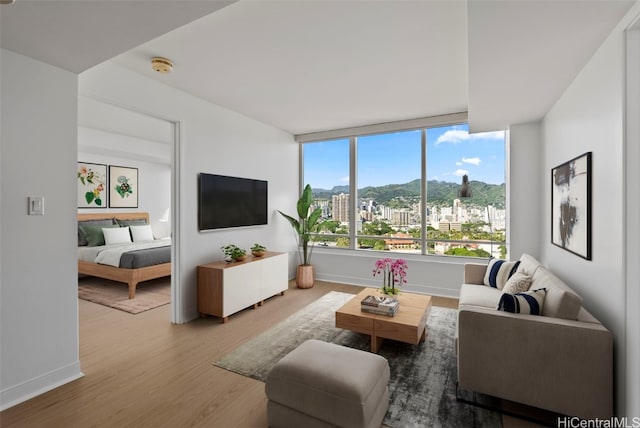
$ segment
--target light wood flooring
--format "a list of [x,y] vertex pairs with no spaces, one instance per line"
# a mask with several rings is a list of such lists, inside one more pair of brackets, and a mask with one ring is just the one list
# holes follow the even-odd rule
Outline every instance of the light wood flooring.
[[[267,427],[266,400],[262,383],[213,366],[213,362],[240,345],[332,290],[357,293],[361,287],[321,282],[317,282],[313,289],[298,290],[293,282],[285,295],[271,298],[262,307],[243,311],[230,317],[229,323],[222,324],[219,318],[207,317],[182,325],[170,324],[169,305],[136,315],[132,315],[79,299],[80,339],[80,360],[84,377],[0,413],[0,426],[7,427],[218,427]],[[456,308],[458,300],[434,297],[433,305]]]

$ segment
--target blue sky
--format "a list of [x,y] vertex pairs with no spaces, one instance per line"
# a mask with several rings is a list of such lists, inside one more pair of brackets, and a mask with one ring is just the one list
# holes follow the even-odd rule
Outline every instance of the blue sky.
[[[470,180],[476,180],[494,184],[504,183],[505,154],[504,131],[479,134],[469,134],[467,124],[427,129],[427,168],[428,180],[436,180],[460,183],[462,174],[468,174]],[[388,184],[401,184],[420,178],[420,131],[404,131],[402,132],[359,137],[358,142],[358,187],[377,186]],[[349,165],[349,143],[347,139],[315,143],[309,143],[304,145],[304,162],[305,184],[309,183],[315,188],[331,189],[334,185],[348,185]]]

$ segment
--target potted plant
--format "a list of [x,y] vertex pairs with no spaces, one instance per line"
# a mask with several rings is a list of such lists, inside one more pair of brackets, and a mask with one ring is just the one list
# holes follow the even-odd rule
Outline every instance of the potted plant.
[[225,260],[229,262],[236,261],[241,261],[246,259],[246,251],[240,248],[233,244],[229,244],[221,247],[221,248],[225,256]]
[[252,256],[257,257],[262,257],[266,252],[266,247],[260,244],[256,243],[251,247]]
[[317,231],[319,225],[318,221],[322,212],[321,208],[318,207],[312,211],[310,209],[313,202],[312,189],[308,183],[303,191],[301,196],[297,202],[297,209],[298,219],[290,216],[280,211],[280,214],[286,218],[292,226],[296,235],[298,246],[298,251],[300,259],[300,263],[297,269],[296,281],[298,288],[311,288],[314,283],[313,267],[310,262],[313,248],[313,241],[310,245],[311,238],[311,234]]

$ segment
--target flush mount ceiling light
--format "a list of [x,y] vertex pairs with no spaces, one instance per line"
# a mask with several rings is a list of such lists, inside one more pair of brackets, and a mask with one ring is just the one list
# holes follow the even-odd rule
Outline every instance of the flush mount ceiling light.
[[0,0],[0,4],[6,5],[4,4],[10,4],[14,3],[15,0]]
[[151,61],[152,68],[156,71],[163,74],[170,73],[173,68],[173,63],[168,59],[161,57],[154,57]]

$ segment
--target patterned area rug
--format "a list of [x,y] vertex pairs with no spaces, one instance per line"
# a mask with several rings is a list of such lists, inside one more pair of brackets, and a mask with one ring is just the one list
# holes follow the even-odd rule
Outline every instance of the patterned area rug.
[[[456,358],[453,349],[456,320],[456,310],[433,307],[427,324],[428,332],[427,341],[418,345],[413,345],[387,340],[382,345],[379,354],[387,358],[391,369],[390,392],[390,405],[383,423],[387,426],[396,428],[415,427],[502,427],[502,419],[500,413],[456,401],[455,385],[457,378]],[[218,361],[214,365],[264,382],[274,364],[304,341],[311,338],[327,341],[362,350],[370,350],[370,340],[367,336],[334,327],[335,321],[335,311],[354,295],[332,291],[267,331],[239,347]]]
[[165,305],[170,304],[171,294],[171,278],[167,277],[143,282],[138,284],[135,297],[134,299],[128,299],[128,284],[92,277],[83,277],[78,279],[78,298],[133,314],[136,314]]

